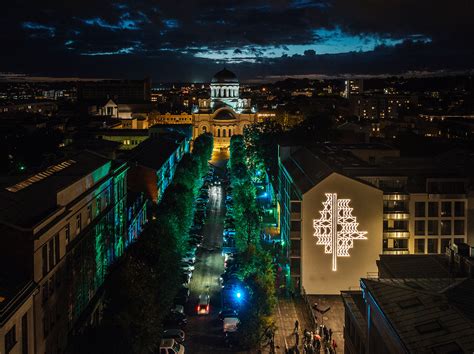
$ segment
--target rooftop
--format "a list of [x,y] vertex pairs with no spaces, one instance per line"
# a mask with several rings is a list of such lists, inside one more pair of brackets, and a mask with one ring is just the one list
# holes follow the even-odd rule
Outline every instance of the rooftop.
[[55,164],[33,174],[13,176],[4,176],[0,177],[0,223],[8,224],[28,228],[32,227],[51,214],[58,208],[57,203],[57,193],[70,186],[75,182],[108,164],[110,160],[98,154],[86,150],[73,154],[69,157],[60,160]]
[[185,138],[182,134],[161,134],[155,138],[149,138],[130,151],[128,155],[128,160],[135,162],[140,165],[157,170],[159,170],[169,158],[178,148]]
[[361,279],[361,284],[372,296],[391,325],[397,333],[400,340],[409,352],[417,353],[432,352],[436,353],[447,352],[442,348],[459,348],[459,352],[474,352],[474,307],[471,302],[474,297],[474,279]]

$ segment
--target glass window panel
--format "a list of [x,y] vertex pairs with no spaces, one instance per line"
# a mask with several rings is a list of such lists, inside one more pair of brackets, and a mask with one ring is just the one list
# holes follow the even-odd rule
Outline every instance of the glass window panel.
[[450,216],[452,216],[451,207],[452,202],[441,202],[441,216],[445,217]]
[[438,220],[428,220],[428,235],[437,235],[439,234],[438,227]]
[[425,253],[425,239],[415,239],[415,253]]
[[440,224],[441,228],[441,235],[451,235],[451,221],[449,220],[441,220]]
[[425,215],[425,202],[415,202],[415,217],[424,217]]
[[428,205],[428,216],[431,217],[438,217],[438,202],[429,202]]
[[415,235],[424,235],[425,233],[425,221],[423,220],[416,220],[415,223]]
[[438,253],[438,239],[428,239],[427,246],[427,253]]
[[454,234],[457,235],[464,235],[464,232],[465,224],[464,220],[455,220],[454,223]]
[[465,209],[464,211],[465,205],[466,204],[462,201],[458,202],[455,202],[454,205],[454,216],[459,217],[463,217],[465,214]]

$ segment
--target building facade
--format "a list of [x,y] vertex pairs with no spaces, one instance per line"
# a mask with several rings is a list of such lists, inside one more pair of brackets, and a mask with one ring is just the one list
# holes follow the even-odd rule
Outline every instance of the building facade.
[[[468,162],[450,154],[421,160],[405,159],[399,156],[399,151],[389,147],[371,144],[339,145],[327,144],[311,150],[299,147],[280,147],[279,176],[279,202],[281,239],[286,248],[291,278],[297,287],[303,286],[307,293],[336,293],[340,290],[357,287],[358,278],[378,272],[374,266],[379,254],[442,254],[450,244],[473,243],[470,239],[472,224],[469,219],[473,203],[469,187],[470,175],[464,166],[471,166]],[[342,225],[331,225],[329,207],[336,209],[335,205],[327,205],[327,193],[340,199],[351,201],[339,209],[337,220],[343,220]],[[335,244],[327,244],[333,239],[332,232],[338,235],[337,241],[343,245],[347,236],[352,240],[339,252],[340,258],[334,255]],[[326,270],[328,279],[321,273],[330,257],[336,257],[338,266]],[[344,264],[348,264],[347,275],[339,282],[339,273]],[[343,232],[344,222],[350,232]],[[349,211],[353,213],[342,217],[343,213]],[[329,283],[335,288],[327,288]]]
[[68,159],[23,180],[17,180],[4,186],[1,191],[2,211],[0,222],[5,247],[0,250],[0,265],[13,270],[17,276],[30,279],[37,285],[32,297],[34,344],[34,353],[60,353],[66,351],[68,338],[81,328],[99,320],[103,285],[108,267],[123,254],[126,242],[127,165],[115,162],[91,152],[84,151],[73,155]]

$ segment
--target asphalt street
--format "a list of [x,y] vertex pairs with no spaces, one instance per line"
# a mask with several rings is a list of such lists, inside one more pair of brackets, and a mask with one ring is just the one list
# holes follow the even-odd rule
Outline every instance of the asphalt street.
[[[214,186],[209,189],[208,215],[203,230],[203,243],[197,254],[196,266],[190,285],[191,294],[186,309],[186,313],[188,317],[188,324],[185,329],[186,333],[186,340],[185,342],[186,352],[193,353],[228,353],[229,349],[225,347],[223,337],[223,331],[222,322],[218,319],[221,303],[219,276],[224,272],[224,259],[221,254],[222,238],[225,216],[225,190],[220,186]],[[211,297],[210,304],[210,315],[196,315],[196,308],[198,301],[199,295],[208,293]]]

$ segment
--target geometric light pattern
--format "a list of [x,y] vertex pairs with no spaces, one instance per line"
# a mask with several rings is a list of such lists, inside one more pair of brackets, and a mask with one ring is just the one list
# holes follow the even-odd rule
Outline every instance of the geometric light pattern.
[[321,217],[313,220],[313,226],[315,230],[314,236],[318,238],[316,245],[325,245],[325,254],[332,254],[332,270],[337,271],[337,257],[349,257],[349,250],[354,247],[353,239],[367,239],[366,235],[367,231],[357,231],[358,225],[356,217],[352,215],[353,208],[349,207],[350,199],[337,199],[337,193],[325,193],[327,200],[323,203],[324,209],[320,211]]

